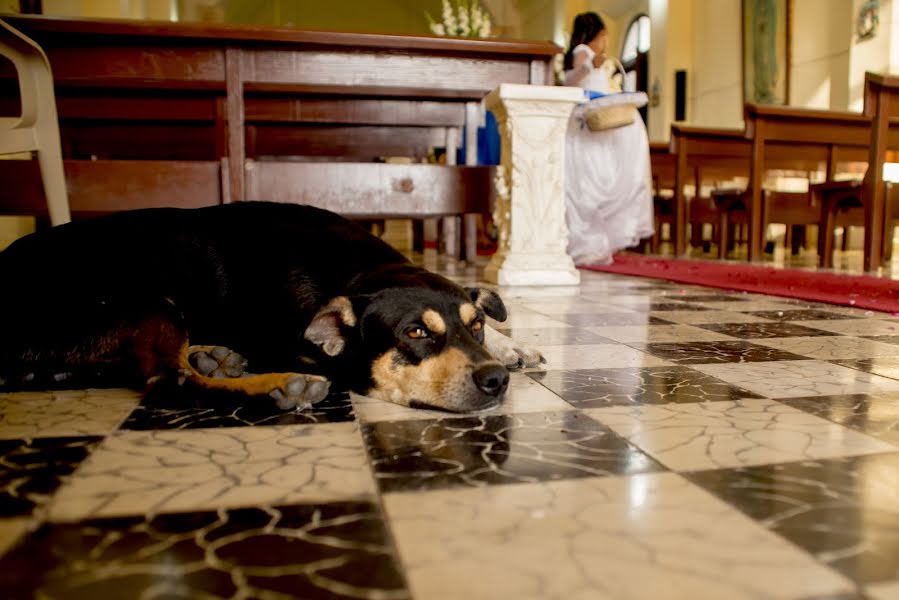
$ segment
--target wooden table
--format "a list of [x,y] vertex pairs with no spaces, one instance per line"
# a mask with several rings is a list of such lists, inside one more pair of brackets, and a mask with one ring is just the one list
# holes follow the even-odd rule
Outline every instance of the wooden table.
[[[154,159],[164,174],[166,163],[225,164],[226,190],[218,201],[256,199],[246,185],[248,157],[271,160],[284,155],[314,154],[339,163],[330,171],[337,179],[354,171],[347,159],[360,161],[440,144],[455,147],[461,144],[460,132],[466,127],[467,164],[475,164],[477,102],[501,83],[549,83],[552,76],[550,61],[560,48],[551,43],[307,31],[278,27],[26,17],[9,17],[8,22],[39,43],[47,53],[54,71],[66,159],[108,161],[108,178],[128,177],[116,162]],[[303,196],[303,178],[288,176],[284,186],[263,185],[270,199],[288,201]],[[0,68],[0,108],[9,110],[12,70]],[[393,188],[362,190],[376,197],[372,206],[381,206]],[[355,207],[368,216],[374,211],[349,198],[350,203],[332,205],[333,210]],[[181,197],[172,197],[172,206],[190,202],[190,185]],[[81,194],[72,190],[73,211],[78,212]],[[280,171],[307,168],[290,161]],[[371,185],[393,185],[390,178],[381,178]],[[447,168],[455,168],[455,153],[450,153]],[[491,191],[482,189],[480,196],[486,202]],[[471,177],[480,183],[486,179],[479,173]],[[439,179],[456,182],[456,176]]]
[[896,135],[891,135],[890,126],[890,118],[899,117],[899,76],[867,72],[865,78],[864,115],[872,120],[868,165],[862,192],[863,203],[865,212],[865,226],[864,265],[866,271],[879,268],[883,262],[885,222],[887,222],[885,198],[886,194],[883,178],[883,164],[886,160],[888,147],[896,148]]

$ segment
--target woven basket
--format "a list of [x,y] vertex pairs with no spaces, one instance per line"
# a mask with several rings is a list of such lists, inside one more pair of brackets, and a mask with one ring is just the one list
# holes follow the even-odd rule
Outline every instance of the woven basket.
[[[618,104],[609,106],[593,108],[585,112],[584,117],[586,123],[589,129],[595,132],[608,130],[628,125],[634,122],[638,113],[636,106],[632,104]],[[611,59],[614,60],[622,76],[622,85],[626,77],[626,74],[622,64],[616,59]]]

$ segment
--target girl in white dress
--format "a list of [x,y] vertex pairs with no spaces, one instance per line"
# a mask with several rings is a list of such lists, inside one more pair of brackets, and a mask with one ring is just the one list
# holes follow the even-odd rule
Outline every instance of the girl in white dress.
[[[569,231],[568,252],[578,264],[609,264],[615,251],[638,245],[640,240],[653,235],[653,209],[648,138],[643,120],[637,117],[632,124],[604,131],[592,132],[584,122],[583,109],[576,108],[570,119],[566,139],[566,219]],[[607,32],[601,19],[595,12],[579,14],[575,19],[569,49],[564,59],[565,84],[603,93],[611,92],[611,62],[606,63]]]

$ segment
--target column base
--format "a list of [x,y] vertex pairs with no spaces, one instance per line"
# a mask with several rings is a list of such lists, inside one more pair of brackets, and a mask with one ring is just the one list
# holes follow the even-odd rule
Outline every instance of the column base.
[[566,255],[554,257],[540,256],[522,256],[508,255],[504,257],[499,254],[494,256],[489,265],[485,268],[484,277],[489,282],[505,286],[565,286],[576,285],[580,283],[580,272],[575,268],[572,259]]

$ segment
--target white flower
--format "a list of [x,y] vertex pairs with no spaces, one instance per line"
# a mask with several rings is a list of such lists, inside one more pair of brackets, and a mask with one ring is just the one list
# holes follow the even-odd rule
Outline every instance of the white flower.
[[433,23],[430,25],[430,29],[433,34],[440,36],[446,35],[445,29],[443,24]]
[[444,27],[447,35],[455,35],[458,31],[458,27],[454,13],[450,4],[449,0],[443,0],[443,5],[442,18]]
[[483,21],[482,22],[483,16],[479,5],[475,0],[471,7],[471,30],[473,36],[481,36],[481,32]]
[[460,35],[465,36],[471,35],[469,12],[467,4],[464,0],[459,0],[457,5],[458,25],[458,30]]

